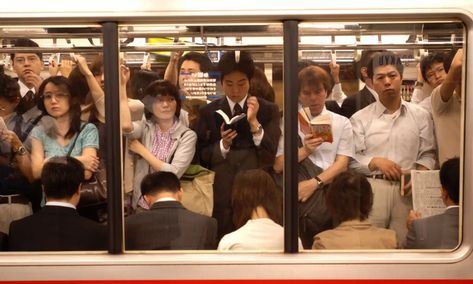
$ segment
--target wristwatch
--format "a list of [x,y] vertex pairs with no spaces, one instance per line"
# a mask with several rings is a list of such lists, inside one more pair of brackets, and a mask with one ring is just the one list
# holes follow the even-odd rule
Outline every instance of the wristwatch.
[[259,124],[256,129],[255,131],[251,131],[251,132],[253,135],[257,135],[261,134],[261,133],[263,129],[262,125],[260,124]]
[[324,182],[319,178],[321,177],[315,176],[314,178],[317,182],[318,186],[317,187],[319,188],[324,185]]
[[26,154],[27,154],[27,152],[26,148],[22,145],[20,146],[15,150],[12,152],[16,155],[18,155],[22,156]]

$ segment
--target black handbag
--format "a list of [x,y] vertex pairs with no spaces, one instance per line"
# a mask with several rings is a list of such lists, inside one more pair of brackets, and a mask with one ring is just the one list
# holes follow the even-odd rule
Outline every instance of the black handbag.
[[[80,199],[79,203],[77,207],[81,208],[94,206],[106,203],[107,195],[107,190],[106,169],[105,164],[101,161],[97,170],[92,176],[89,180],[83,182],[80,191]],[[70,156],[79,135],[83,129],[86,125],[85,123],[80,129],[72,144],[67,156]]]

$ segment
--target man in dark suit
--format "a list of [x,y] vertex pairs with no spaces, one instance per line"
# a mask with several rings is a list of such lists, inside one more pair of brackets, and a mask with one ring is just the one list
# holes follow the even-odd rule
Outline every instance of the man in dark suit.
[[144,199],[150,207],[150,210],[129,216],[126,220],[126,249],[133,250],[182,250],[215,249],[217,244],[216,240],[217,224],[215,219],[189,211],[180,203],[183,192],[180,186],[179,180],[175,174],[168,172],[154,172],[144,177],[141,184],[141,191]]
[[[201,109],[199,123],[197,128],[198,142],[198,152],[201,164],[215,171],[214,194],[214,208],[213,215],[218,221],[218,238],[235,230],[232,220],[231,191],[234,177],[238,171],[272,166],[274,161],[280,134],[278,108],[275,104],[248,94],[251,79],[254,73],[254,63],[249,53],[244,51],[229,51],[223,55],[218,65],[218,69],[221,73],[221,79],[225,97],[216,100]],[[217,110],[223,110],[229,118],[245,112],[246,117],[234,125],[233,129],[226,129],[220,116],[215,114]]]
[[421,218],[420,214],[412,210],[409,215],[407,221],[408,232],[404,246],[407,249],[454,249],[459,243],[459,169],[460,163],[459,158],[452,158],[443,163],[440,172],[441,192],[443,201],[447,207],[446,211],[442,214],[432,216],[425,218]]
[[375,54],[380,51],[372,50],[367,50],[369,51],[364,51],[360,60],[360,65],[359,75],[361,80],[365,83],[365,87],[363,89],[356,93],[347,97],[343,102],[339,113],[349,118],[357,111],[376,101],[378,96],[375,91],[373,85],[372,79],[368,77],[367,68],[368,64]]
[[76,207],[79,202],[80,196],[80,188],[81,184],[84,179],[84,172],[82,163],[76,159],[71,157],[52,157],[44,166],[41,177],[43,188],[47,202],[43,209],[33,215],[17,221],[12,222],[10,226],[9,249],[13,251],[54,251],[77,250],[102,250],[106,248],[106,227],[80,216],[76,211]]

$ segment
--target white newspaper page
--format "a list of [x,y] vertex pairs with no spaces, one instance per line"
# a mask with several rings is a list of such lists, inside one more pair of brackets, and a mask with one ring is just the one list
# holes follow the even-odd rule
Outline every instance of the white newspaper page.
[[439,170],[420,171],[416,170],[412,170],[411,173],[412,189],[413,205],[413,209],[421,213],[422,218],[443,213],[445,211],[446,207],[443,202],[441,196],[441,186],[439,176]]

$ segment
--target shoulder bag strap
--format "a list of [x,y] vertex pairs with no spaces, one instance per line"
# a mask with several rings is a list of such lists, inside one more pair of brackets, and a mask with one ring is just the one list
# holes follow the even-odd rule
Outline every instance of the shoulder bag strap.
[[71,154],[78,138],[81,132],[85,127],[88,123],[84,123],[81,127],[74,140],[67,154],[67,156],[71,156]]

